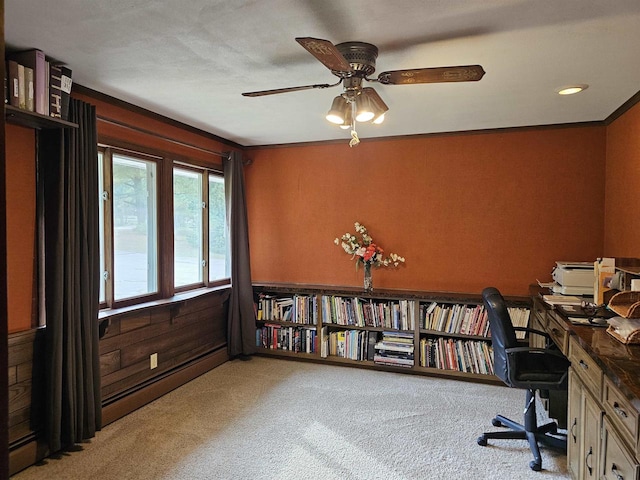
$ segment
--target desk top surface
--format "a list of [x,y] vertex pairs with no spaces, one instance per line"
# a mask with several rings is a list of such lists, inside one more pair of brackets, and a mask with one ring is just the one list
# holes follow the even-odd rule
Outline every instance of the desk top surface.
[[604,374],[621,390],[634,405],[640,412],[640,345],[625,345],[606,332],[606,328],[600,327],[581,326],[569,324],[568,327],[579,343],[592,357],[602,369]]
[[[605,376],[611,380],[636,408],[640,413],[640,345],[625,345],[606,332],[606,327],[578,325],[573,324],[556,309],[557,316],[564,319],[564,326],[585,351],[593,358],[602,369]],[[532,297],[546,306],[547,305],[537,293]],[[549,306],[550,311],[553,308]]]

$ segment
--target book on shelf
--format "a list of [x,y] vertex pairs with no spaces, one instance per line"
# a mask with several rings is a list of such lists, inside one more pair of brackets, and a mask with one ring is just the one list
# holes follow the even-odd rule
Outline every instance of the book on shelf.
[[13,60],[7,60],[7,74],[8,96],[8,104],[15,107],[19,108],[19,86],[18,67],[18,63]]
[[25,68],[22,64],[18,64],[18,84],[19,98],[18,107],[22,109],[26,109],[26,91],[25,72]]
[[327,323],[350,326],[392,328],[407,330],[413,330],[413,303],[402,299],[393,301],[387,300],[363,299],[356,297],[345,297],[329,295],[323,295],[321,299],[323,320]]
[[286,296],[280,297],[264,294],[260,294],[256,306],[256,318],[260,321],[284,321],[302,324],[313,325],[317,324],[316,303],[316,296],[302,295]]
[[[435,301],[421,306],[422,326],[426,329],[451,334],[490,337],[490,328],[486,309],[480,304],[475,305],[455,304],[439,304]],[[527,327],[530,313],[529,308],[519,307],[507,307],[513,323],[515,327]],[[519,331],[515,333],[518,339],[524,339],[527,332]]]
[[493,352],[489,342],[485,341],[471,340],[465,340],[439,337],[437,338],[423,338],[420,342],[420,365],[426,367],[480,374],[493,374]]
[[60,64],[61,74],[61,116],[63,120],[69,120],[69,110],[70,98],[72,87],[72,70],[68,66]]
[[55,64],[50,64],[49,75],[49,116],[56,118],[62,118],[62,107],[61,75],[62,75],[60,66]]
[[326,326],[321,328],[320,345],[320,354],[321,358],[326,358],[328,355],[329,351],[329,347],[328,326],[327,328]]
[[32,112],[34,111],[34,74],[33,69],[24,66],[25,97],[25,109]]
[[373,348],[371,338],[376,336],[376,332],[371,332],[363,330],[348,330],[328,331],[328,327],[323,327],[321,331],[321,342],[323,345],[320,355],[324,358],[332,356],[359,361],[364,361],[370,358]]
[[407,344],[388,341],[383,340],[376,343],[374,348],[379,351],[385,351],[403,353],[408,353],[413,354],[414,348],[413,344]]
[[391,364],[405,366],[414,366],[414,353],[413,334],[404,332],[390,331],[383,331],[381,340],[375,344],[375,351],[374,362],[387,365]]
[[[512,307],[508,307],[508,311],[512,321],[513,327],[521,327],[526,328],[529,324],[530,310],[527,308]],[[523,339],[527,336],[525,331],[516,331],[516,338]]]
[[378,336],[376,332],[369,332],[367,350],[367,360],[372,361],[374,361],[375,351],[375,346],[378,340]]
[[17,62],[25,67],[33,70],[34,92],[34,111],[39,114],[46,115],[47,109],[48,98],[45,98],[46,85],[48,82],[46,75],[46,69],[45,56],[43,51],[38,49],[31,49],[25,51],[17,52],[10,54],[9,58]]
[[413,358],[410,359],[406,358],[402,358],[384,355],[380,355],[376,354],[374,357],[374,362],[377,364],[391,366],[397,366],[409,368],[413,367],[414,362]]
[[286,326],[274,324],[266,324],[256,329],[256,346],[267,349],[291,351],[297,353],[315,353],[317,349],[316,334],[315,328],[303,327]]

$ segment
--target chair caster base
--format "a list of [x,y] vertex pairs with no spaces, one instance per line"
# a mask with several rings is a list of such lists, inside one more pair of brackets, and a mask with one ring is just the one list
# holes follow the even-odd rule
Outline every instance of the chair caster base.
[[493,418],[491,424],[495,427],[501,427],[503,426],[502,422],[498,419],[497,418]]
[[486,436],[479,436],[477,440],[478,445],[483,446],[487,446],[488,443],[486,438],[484,437]]
[[532,460],[529,464],[530,468],[534,471],[541,471],[542,468],[541,463],[535,462],[537,461]]

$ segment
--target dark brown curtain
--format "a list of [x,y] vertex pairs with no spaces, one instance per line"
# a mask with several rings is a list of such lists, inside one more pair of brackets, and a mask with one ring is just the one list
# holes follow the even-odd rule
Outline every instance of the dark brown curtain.
[[44,260],[44,309],[46,321],[44,370],[46,379],[46,390],[44,402],[45,426],[50,452],[57,452],[94,436],[101,426],[100,376],[98,342],[99,272],[97,141],[95,107],[73,98],[70,104],[69,120],[79,125],[78,129],[42,130],[39,135],[38,158],[39,193],[43,196],[41,218]]
[[256,350],[255,339],[255,333],[256,329],[250,265],[249,244],[243,165],[241,153],[232,152],[229,158],[224,161],[225,192],[230,236],[231,255],[231,270],[230,274],[232,287],[229,303],[228,330],[227,335],[229,357],[254,354]]

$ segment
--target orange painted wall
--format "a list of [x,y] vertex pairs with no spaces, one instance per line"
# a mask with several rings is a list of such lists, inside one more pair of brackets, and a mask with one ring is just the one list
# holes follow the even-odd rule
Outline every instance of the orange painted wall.
[[35,175],[36,168],[35,159],[35,130],[7,124],[5,132],[6,165],[7,259],[8,332],[11,333],[30,329],[32,321],[32,305],[35,251],[36,192]]
[[607,150],[605,218],[604,251],[607,256],[629,257],[640,258],[640,104],[636,104],[633,108],[609,125],[607,129]]
[[[362,272],[356,273],[353,262],[332,240],[353,228],[353,221],[362,221],[382,248],[404,255],[408,263],[398,270],[374,270],[374,287],[385,288],[475,292],[492,283],[508,294],[526,294],[529,282],[548,279],[555,260],[590,260],[602,255],[640,257],[640,223],[633,208],[637,206],[640,187],[640,108],[638,104],[610,126],[511,131],[364,141],[352,150],[344,143],[253,149],[247,153],[254,163],[245,168],[253,276],[255,282],[274,282],[361,286]],[[8,227],[9,327],[11,333],[31,328],[35,211],[34,130],[6,125]],[[78,96],[98,106],[98,114],[162,133],[169,137],[216,150],[230,150],[224,144],[86,96]],[[195,157],[201,153],[100,122],[99,134]]]
[[254,162],[244,170],[246,178],[252,273],[254,282],[273,282],[361,286],[362,272],[355,273],[354,263],[332,240],[353,229],[355,220],[367,226],[374,240],[387,251],[406,256],[406,265],[397,270],[373,270],[374,287],[439,291],[476,292],[491,284],[509,294],[527,294],[529,284],[537,279],[548,280],[556,260],[591,261],[603,253],[605,127],[582,127],[434,136],[386,140],[365,140],[354,149],[342,144],[255,149],[248,154]]

